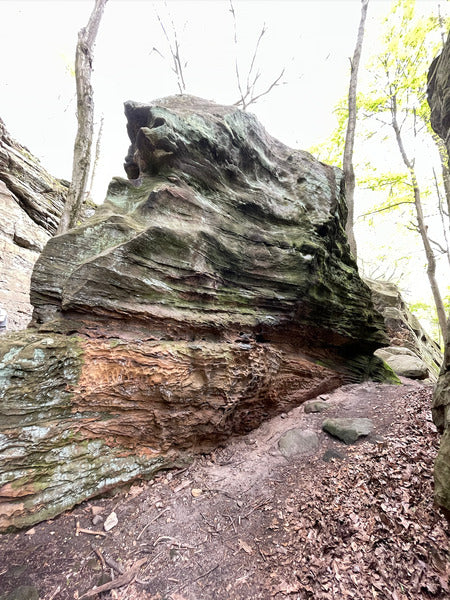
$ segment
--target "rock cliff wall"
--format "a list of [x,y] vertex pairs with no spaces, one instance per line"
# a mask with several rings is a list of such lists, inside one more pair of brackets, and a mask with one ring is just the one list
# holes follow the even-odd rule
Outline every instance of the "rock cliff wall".
[[36,264],[32,278],[33,328],[23,333],[2,337],[0,350],[0,529],[29,525],[122,482],[132,480],[216,445],[232,434],[247,432],[269,417],[350,380],[394,378],[372,351],[388,343],[382,317],[373,308],[369,289],[359,277],[343,231],[346,213],[341,171],[320,163],[307,153],[290,149],[268,135],[254,117],[238,110],[184,95],[145,105],[129,102],[125,107],[131,146],[124,166],[130,180],[116,178],[111,183],[106,202],[83,225],[49,241]]
[[67,190],[63,183],[49,175],[27,149],[12,139],[0,118],[0,300],[0,307],[4,308],[8,315],[8,330],[24,329],[30,320],[32,311],[29,296],[31,274],[35,261],[48,240],[55,232],[63,206]]
[[[447,322],[447,341],[443,364],[440,376],[434,392],[433,409],[433,419],[442,435],[440,447],[435,466],[435,500],[447,513],[450,518],[450,317]],[[428,74],[428,100],[431,110],[431,122],[434,130],[445,142],[450,156],[450,37],[449,37],[440,56],[433,61]]]

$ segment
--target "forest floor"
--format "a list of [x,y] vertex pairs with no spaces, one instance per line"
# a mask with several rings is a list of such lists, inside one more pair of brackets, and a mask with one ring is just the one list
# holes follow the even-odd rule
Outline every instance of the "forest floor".
[[[199,456],[188,469],[162,473],[151,482],[137,482],[112,497],[89,500],[58,517],[25,531],[0,536],[0,599],[59,600],[90,598],[125,600],[278,600],[329,599],[396,600],[449,598],[449,526],[432,503],[432,470],[439,438],[430,417],[431,386],[404,379],[402,387],[372,383],[347,385],[328,395],[329,410],[320,414],[305,414],[302,406],[269,421],[248,435],[233,439],[209,455]],[[321,431],[322,421],[329,416],[370,418],[375,425],[373,433],[348,446]],[[277,447],[280,435],[296,426],[318,432],[320,449],[312,455],[284,458]],[[104,522],[114,512],[119,523],[105,534]],[[110,588],[100,593],[101,584]]]

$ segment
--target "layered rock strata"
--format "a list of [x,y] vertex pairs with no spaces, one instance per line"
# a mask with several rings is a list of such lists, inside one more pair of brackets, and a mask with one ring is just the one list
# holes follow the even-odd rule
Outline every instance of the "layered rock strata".
[[0,529],[32,524],[118,484],[169,466],[197,452],[212,448],[233,434],[247,432],[267,418],[347,382],[372,377],[380,379],[394,377],[372,351],[388,342],[381,317],[373,308],[368,287],[360,280],[343,231],[346,215],[341,172],[271,138],[252,115],[187,96],[168,98],[150,105],[125,104],[131,146],[124,166],[130,180],[113,179],[105,203],[81,226],[50,240],[37,262],[32,279],[33,330],[4,337],[0,346]]
[[[435,500],[444,510],[450,520],[450,315],[447,321],[447,336],[444,360],[439,379],[434,392],[432,413],[434,422],[442,435],[438,454],[435,465]],[[441,55],[434,60],[430,68],[428,76],[428,100],[431,110],[431,124],[436,133],[445,141],[449,155],[450,153],[450,38],[448,38]]]
[[[390,282],[365,279],[372,292],[372,299],[377,310],[383,315],[392,350],[387,349],[387,355],[384,349],[376,352],[384,361],[385,359],[397,374],[410,377],[412,372],[415,378],[423,379],[428,378],[435,382],[439,374],[443,358],[439,346],[428,334],[417,319],[410,311],[397,286]],[[404,371],[397,371],[394,365],[399,359],[394,358],[394,364],[389,363],[388,353],[393,356],[401,354],[409,354],[401,351],[402,347],[409,350],[411,356],[417,360],[411,362],[411,368],[407,376]],[[418,361],[422,362],[421,366]]]
[[66,185],[53,177],[42,167],[37,159],[23,146],[14,140],[8,133],[0,118],[0,298],[0,306],[8,313],[8,330],[24,329],[30,320],[32,312],[29,296],[31,274],[35,261],[48,240],[55,232],[64,203],[67,191]]

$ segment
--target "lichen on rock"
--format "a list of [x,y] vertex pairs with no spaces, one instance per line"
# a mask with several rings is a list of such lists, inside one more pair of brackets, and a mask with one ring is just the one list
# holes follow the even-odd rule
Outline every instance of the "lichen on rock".
[[[4,337],[0,357],[5,365],[0,412],[22,406],[10,424],[0,423],[4,453],[0,461],[0,528],[24,526],[54,515],[88,497],[122,482],[152,473],[220,443],[231,435],[247,432],[270,417],[347,382],[395,377],[372,352],[387,342],[382,317],[373,307],[368,286],[360,279],[344,233],[346,211],[341,172],[314,159],[309,153],[290,149],[268,135],[254,117],[233,107],[221,106],[188,96],[167,98],[148,105],[127,102],[125,107],[131,146],[124,165],[130,180],[115,178],[110,185],[105,203],[82,225],[50,240],[37,262],[32,279],[33,327],[21,337]],[[35,429],[22,439],[18,423]],[[41,365],[46,364],[48,379],[43,383]],[[10,451],[20,437],[20,454]],[[27,392],[25,406],[17,382]]]
[[31,273],[35,262],[50,236],[55,233],[59,218],[62,211],[67,191],[66,183],[51,176],[28,150],[11,137],[0,118],[0,201],[2,208],[0,215],[0,238],[1,256],[0,260],[2,281],[0,288],[0,307],[6,311],[8,316],[8,330],[18,330],[27,326],[31,318],[32,310],[29,299],[29,293]]
[[[410,311],[397,286],[393,282],[365,279],[371,291],[374,304],[377,310],[383,315],[390,342],[388,352],[389,354],[402,353],[402,348],[409,350],[415,358],[425,364],[419,365],[418,361],[412,370],[410,369],[402,370],[401,365],[399,372],[391,365],[395,372],[400,375],[422,379],[427,377],[433,382],[437,380],[443,359],[441,350],[438,345],[428,334],[415,316]],[[382,353],[387,349],[377,350],[377,355],[386,360]]]
[[[444,359],[439,378],[434,391],[432,413],[434,422],[442,435],[438,454],[435,465],[434,477],[435,481],[435,499],[438,505],[442,507],[450,520],[450,314],[447,323],[447,338]],[[431,111],[431,123],[433,128],[446,144],[447,150],[450,155],[450,142],[449,138],[450,126],[450,38],[448,38],[441,53],[431,64],[428,75],[428,101]]]

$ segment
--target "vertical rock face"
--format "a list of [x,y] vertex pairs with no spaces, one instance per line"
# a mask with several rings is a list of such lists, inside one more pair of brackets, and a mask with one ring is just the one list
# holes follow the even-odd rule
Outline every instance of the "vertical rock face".
[[36,260],[50,236],[54,234],[63,206],[66,193],[66,188],[61,182],[50,176],[34,157],[26,149],[11,138],[0,118],[0,300],[0,306],[4,308],[8,314],[8,329],[14,330],[26,327],[31,317],[32,309],[29,299],[30,280],[33,267]]
[[369,290],[359,277],[344,234],[345,210],[341,172],[271,138],[251,114],[184,95],[145,105],[130,102],[125,105],[131,146],[124,166],[130,179],[113,179],[105,202],[85,224],[49,241],[36,264],[32,280],[35,330],[3,337],[0,350],[0,530],[30,524],[58,512],[121,482],[148,475],[190,454],[210,448],[234,434],[249,431],[267,418],[348,381],[392,377],[372,351],[388,343],[381,316],[373,309]]
[[[440,376],[434,392],[433,405],[433,419],[442,435],[440,447],[435,466],[435,498],[437,503],[447,511],[447,516],[450,516],[450,317],[447,321],[447,341],[443,364]],[[428,74],[428,100],[431,110],[431,122],[434,130],[445,142],[450,156],[450,39],[449,37],[444,47],[442,54],[433,61]]]

